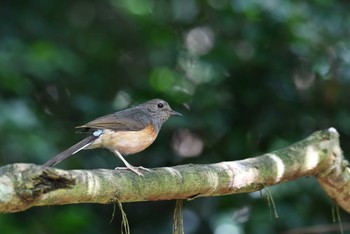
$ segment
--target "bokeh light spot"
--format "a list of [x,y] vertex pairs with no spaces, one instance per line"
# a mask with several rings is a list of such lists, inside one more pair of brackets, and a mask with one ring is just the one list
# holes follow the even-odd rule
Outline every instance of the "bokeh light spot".
[[171,69],[163,67],[159,68],[154,69],[151,75],[150,80],[151,85],[157,90],[162,91],[169,91],[173,89],[175,85],[176,75]]
[[126,11],[131,14],[143,16],[141,15],[148,15],[152,13],[153,11],[154,4],[153,0],[124,0],[120,1],[116,0],[112,0],[111,2],[115,7],[119,9],[120,7],[124,9]]
[[206,54],[213,48],[214,42],[214,34],[212,30],[208,27],[199,27],[192,29],[186,36],[186,46],[189,52],[196,55],[202,55]]
[[172,142],[172,146],[174,150],[175,150],[177,154],[183,157],[195,157],[201,154],[202,153],[204,144],[202,140],[198,136],[187,129],[181,129],[176,132],[173,137]]

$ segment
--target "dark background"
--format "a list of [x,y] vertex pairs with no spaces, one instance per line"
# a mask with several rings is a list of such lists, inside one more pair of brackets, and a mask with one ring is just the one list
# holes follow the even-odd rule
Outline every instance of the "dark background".
[[[74,127],[100,116],[158,97],[168,101],[174,110],[181,112],[185,117],[171,119],[164,126],[155,143],[145,151],[126,159],[132,164],[151,167],[171,166],[190,163],[212,163],[247,158],[287,146],[306,137],[316,130],[334,127],[339,131],[344,152],[349,152],[350,128],[349,120],[350,88],[350,17],[348,1],[278,1],[210,0],[204,1],[184,0],[162,1],[155,0],[57,1],[32,0],[28,1],[5,1],[0,4],[0,165],[22,162],[40,164],[84,137],[75,133]],[[198,199],[184,203],[185,233],[280,233],[298,228],[332,224],[332,203],[312,177],[300,179],[270,188],[280,217],[276,220],[272,215],[266,198],[257,193]],[[113,205],[80,204],[62,206],[36,207],[20,213],[0,215],[0,227],[2,233],[120,233],[120,211],[116,212],[113,222],[109,223],[113,210]],[[133,234],[154,233],[171,233],[172,217],[175,201],[124,204]],[[59,168],[74,169],[114,168],[123,164],[105,149],[83,151],[58,165]],[[349,216],[341,211],[343,223],[349,222]]]

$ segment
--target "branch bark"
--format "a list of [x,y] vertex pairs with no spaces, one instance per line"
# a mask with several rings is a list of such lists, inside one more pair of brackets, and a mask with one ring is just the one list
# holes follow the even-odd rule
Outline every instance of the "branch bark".
[[13,164],[0,167],[0,212],[15,212],[22,211],[34,206],[57,205],[79,203],[102,203],[127,202],[182,199],[189,199],[208,196],[216,196],[257,191],[262,189],[266,186],[274,185],[306,176],[315,176],[328,195],[341,207],[350,214],[350,170],[339,146],[339,136],[335,128],[330,129],[316,132],[307,138],[286,148],[256,157],[238,161],[224,162],[206,165],[184,165],[172,167],[155,168],[150,172],[144,172],[144,177],[138,176],[134,173],[128,171],[99,169],[95,170],[72,170],[68,171],[54,168],[45,168],[32,164]]

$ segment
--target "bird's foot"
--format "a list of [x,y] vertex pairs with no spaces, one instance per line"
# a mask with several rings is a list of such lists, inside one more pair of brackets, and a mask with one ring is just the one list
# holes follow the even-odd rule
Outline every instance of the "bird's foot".
[[137,174],[138,175],[143,177],[143,175],[140,171],[144,170],[145,171],[150,172],[151,170],[147,168],[141,166],[137,167],[131,166],[127,166],[129,167],[116,167],[115,170],[129,170]]

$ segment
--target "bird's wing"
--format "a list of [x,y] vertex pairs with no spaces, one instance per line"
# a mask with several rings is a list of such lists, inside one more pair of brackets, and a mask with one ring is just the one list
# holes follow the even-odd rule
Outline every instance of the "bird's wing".
[[100,117],[83,125],[75,127],[83,130],[96,129],[109,129],[117,131],[136,131],[144,129],[147,125],[147,124],[149,124],[144,121],[140,121],[136,120],[130,116],[127,115],[125,116],[115,113],[114,114],[110,114],[105,116]]

